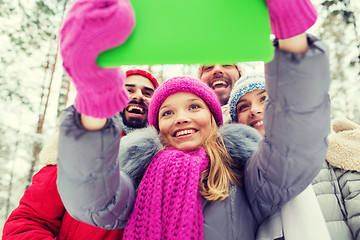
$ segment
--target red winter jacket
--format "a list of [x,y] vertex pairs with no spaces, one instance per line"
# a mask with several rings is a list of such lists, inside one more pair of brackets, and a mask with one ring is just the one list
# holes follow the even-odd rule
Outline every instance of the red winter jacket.
[[25,192],[18,207],[11,213],[4,226],[3,233],[3,240],[14,239],[33,239],[40,240],[44,239],[73,240],[92,239],[111,240],[117,240],[122,239],[123,229],[115,230],[107,230],[95,227],[78,221],[71,217],[65,209],[58,193],[56,184],[57,174],[57,166],[45,166],[33,177],[31,186]]

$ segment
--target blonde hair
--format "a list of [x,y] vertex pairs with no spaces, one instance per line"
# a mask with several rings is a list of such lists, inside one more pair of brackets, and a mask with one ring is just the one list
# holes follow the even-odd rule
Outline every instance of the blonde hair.
[[219,199],[224,200],[229,196],[229,188],[231,183],[235,183],[240,185],[239,179],[240,177],[230,168],[235,165],[233,160],[230,156],[224,144],[222,137],[218,133],[218,127],[215,120],[212,115],[212,129],[209,136],[205,142],[203,146],[209,158],[209,167],[201,173],[201,179],[199,183],[199,188],[200,192],[204,198],[210,201],[215,201]]
[[[212,126],[211,131],[208,137],[204,142],[203,146],[209,158],[209,167],[202,172],[199,183],[199,190],[202,196],[206,199],[210,201],[215,201],[219,199],[224,200],[229,196],[229,188],[231,183],[237,184],[241,185],[239,181],[240,176],[235,173],[231,168],[231,167],[236,165],[233,160],[230,156],[228,152],[220,135],[218,135],[218,127],[215,120],[214,116],[212,114],[211,119],[211,124]],[[166,137],[162,135],[162,140],[165,147],[169,145],[169,141]]]

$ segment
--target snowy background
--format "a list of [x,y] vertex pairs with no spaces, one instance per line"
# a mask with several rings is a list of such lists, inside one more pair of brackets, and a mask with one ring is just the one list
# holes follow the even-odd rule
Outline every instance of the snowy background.
[[[75,92],[62,68],[61,58],[58,52],[57,34],[63,17],[69,5],[69,0],[0,0],[0,31],[0,107],[1,111],[0,120],[0,238],[3,225],[10,213],[18,204],[20,198],[30,182],[32,176],[43,166],[39,163],[38,155],[44,143],[54,134],[58,121],[59,112],[73,102]],[[332,82],[330,92],[332,103],[332,119],[339,117],[346,117],[360,124],[360,0],[314,0],[319,16],[317,23],[309,31],[322,38],[328,45],[330,49],[330,57]],[[156,65],[154,66],[136,66],[151,71],[161,82],[171,77],[181,75],[197,76],[198,65]],[[124,71],[135,66],[123,66]]]

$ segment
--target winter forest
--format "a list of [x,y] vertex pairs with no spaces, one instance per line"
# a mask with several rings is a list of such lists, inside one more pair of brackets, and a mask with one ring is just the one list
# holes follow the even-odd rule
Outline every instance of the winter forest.
[[[31,178],[42,166],[39,160],[39,154],[45,142],[55,133],[60,111],[72,103],[75,94],[72,86],[62,67],[57,38],[59,27],[66,11],[70,4],[71,0],[40,0],[26,1],[0,0],[1,33],[0,38],[0,105],[1,109],[0,124],[0,238],[3,225],[12,210],[17,206],[22,195],[31,182]],[[332,119],[339,117],[346,117],[360,124],[360,0],[312,0],[316,5],[319,16],[317,23],[311,28],[310,32],[324,39],[330,48],[331,82],[330,93],[332,104]],[[154,65],[156,66],[137,66],[150,71],[162,82],[172,76],[183,75],[197,76],[197,65]],[[124,66],[124,71],[134,66]]]

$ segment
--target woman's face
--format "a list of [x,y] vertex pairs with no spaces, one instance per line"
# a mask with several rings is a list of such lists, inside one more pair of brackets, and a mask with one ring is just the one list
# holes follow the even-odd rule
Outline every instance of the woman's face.
[[206,103],[196,95],[188,92],[179,92],[169,96],[169,97],[164,101],[159,110],[158,120],[160,133],[168,144],[183,151],[190,151],[202,146],[209,135],[212,127],[211,122],[211,117],[212,115]]
[[263,125],[263,114],[265,107],[265,101],[267,97],[267,94],[265,90],[255,90],[248,93],[241,97],[238,102],[236,109],[238,122],[245,124],[254,128],[258,130],[261,135],[264,136],[265,132]]

